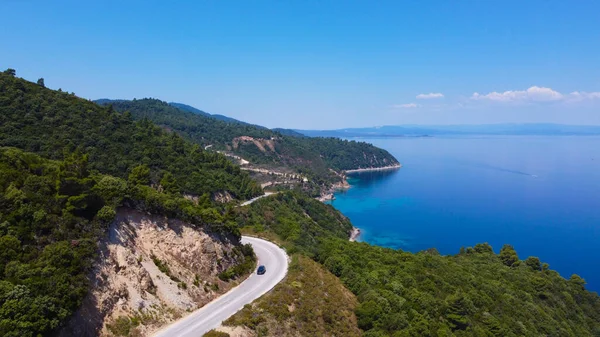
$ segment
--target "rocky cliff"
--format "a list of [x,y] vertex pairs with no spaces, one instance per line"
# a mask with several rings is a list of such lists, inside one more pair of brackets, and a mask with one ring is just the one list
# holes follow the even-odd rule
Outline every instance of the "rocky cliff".
[[91,274],[92,290],[65,329],[61,332],[61,336],[117,336],[121,335],[146,336],[163,326],[202,306],[234,286],[237,282],[225,282],[218,279],[218,274],[237,263],[241,257],[234,243],[227,239],[213,235],[181,221],[152,216],[128,209],[119,209],[116,220],[110,226],[108,236],[100,244],[100,260]]

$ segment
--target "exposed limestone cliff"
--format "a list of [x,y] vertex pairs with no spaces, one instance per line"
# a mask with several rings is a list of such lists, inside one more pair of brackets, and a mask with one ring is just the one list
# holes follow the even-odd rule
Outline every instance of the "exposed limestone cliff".
[[149,335],[162,326],[209,302],[215,297],[231,288],[236,283],[219,281],[218,274],[234,264],[237,258],[233,243],[224,238],[214,236],[182,221],[166,219],[162,217],[152,216],[128,209],[120,209],[117,215],[116,221],[110,226],[108,236],[100,245],[100,259],[91,276],[92,290],[67,327],[62,331],[61,336],[111,336],[124,329],[130,329],[128,335],[144,336]]

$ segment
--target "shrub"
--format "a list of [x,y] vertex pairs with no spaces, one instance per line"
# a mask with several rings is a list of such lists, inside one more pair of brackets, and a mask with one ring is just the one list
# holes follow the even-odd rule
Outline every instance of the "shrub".
[[203,335],[203,337],[230,337],[230,334],[224,332],[213,330],[211,330]]

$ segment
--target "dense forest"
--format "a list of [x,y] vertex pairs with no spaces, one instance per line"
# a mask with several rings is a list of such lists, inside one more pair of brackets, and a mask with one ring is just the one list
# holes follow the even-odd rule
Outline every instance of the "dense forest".
[[238,199],[247,199],[262,193],[260,187],[235,165],[219,154],[203,150],[200,146],[187,142],[177,134],[163,130],[147,119],[133,120],[130,114],[117,113],[111,107],[103,107],[65,92],[51,90],[16,77],[10,72],[0,73],[0,146],[13,146],[54,159],[63,159],[63,153],[78,150],[89,155],[90,169],[124,178],[136,165],[145,164],[150,170],[150,180],[157,185],[194,195],[214,194],[225,190]]
[[434,249],[415,254],[358,243],[336,240],[324,242],[319,251],[318,261],[342,280],[347,287],[357,296],[360,303],[356,311],[360,328],[367,332],[363,336],[546,336],[566,337],[598,336],[600,332],[600,300],[597,294],[585,291],[583,279],[575,274],[567,281],[534,256],[521,261],[512,247],[507,244],[497,255],[488,244],[479,244],[462,250],[457,256],[440,256]]
[[[281,241],[288,251],[310,256],[342,280],[346,287],[356,295],[359,303],[356,311],[359,328],[365,331],[364,336],[499,336],[600,336],[600,296],[585,290],[585,281],[575,274],[566,280],[534,256],[521,260],[511,246],[505,245],[497,255],[487,243],[463,249],[455,256],[441,256],[434,248],[417,254],[347,241],[351,224],[345,217],[331,206],[313,202],[296,193],[287,193],[263,199],[239,211],[238,224],[251,227],[252,233]],[[238,315],[237,322],[243,324],[249,319]],[[253,327],[260,330],[263,325],[258,324]]]
[[[258,126],[235,121],[229,121],[216,118],[203,112],[191,112],[193,108],[179,104],[175,106],[156,99],[140,99],[131,101],[121,100],[102,100],[97,102],[104,105],[111,105],[115,110],[130,113],[134,119],[149,119],[159,125],[177,132],[181,135],[201,145],[213,145],[217,149],[227,149],[255,164],[261,164],[275,166],[279,165],[288,166],[301,171],[307,175],[325,182],[335,178],[328,169],[340,171],[359,168],[384,166],[398,163],[396,159],[386,151],[364,142],[349,141],[332,138],[314,138],[289,136]],[[236,147],[232,146],[234,138],[245,136],[266,140],[272,140],[274,151],[258,149],[253,143],[247,144],[241,143]],[[184,110],[177,108],[183,106]]]
[[[187,221],[227,240],[239,242],[240,234],[238,227],[225,211],[226,206],[214,201],[211,195],[225,191],[243,200],[262,193],[259,186],[222,155],[208,152],[172,133],[168,133],[147,120],[135,122],[128,116],[60,91],[53,91],[15,77],[14,71],[9,70],[0,74],[0,336],[34,336],[49,335],[61,327],[79,305],[89,289],[86,276],[97,253],[97,243],[106,232],[106,226],[114,219],[117,207],[125,207]],[[224,278],[232,278],[239,271],[232,269]],[[185,194],[195,194],[195,199]]]
[[321,238],[330,237],[347,238],[352,229],[350,221],[330,205],[326,205],[299,192],[290,191],[277,194],[257,201],[249,207],[240,207],[235,210],[237,223],[240,228],[249,227],[257,233],[266,232],[274,233],[287,244],[287,251],[293,253],[299,251],[311,256],[315,254]]
[[70,154],[62,161],[53,161],[13,148],[0,148],[0,336],[35,336],[49,333],[61,325],[80,304],[88,289],[85,273],[90,268],[96,253],[98,240],[105,233],[106,225],[113,220],[117,207],[126,206],[147,212],[185,220],[218,234],[239,240],[240,234],[234,222],[228,222],[207,198],[196,203],[184,198],[178,193],[165,190],[161,192],[149,186],[150,181],[147,168],[140,166],[133,170],[127,180],[112,176],[92,173],[89,169],[88,156],[76,153]]

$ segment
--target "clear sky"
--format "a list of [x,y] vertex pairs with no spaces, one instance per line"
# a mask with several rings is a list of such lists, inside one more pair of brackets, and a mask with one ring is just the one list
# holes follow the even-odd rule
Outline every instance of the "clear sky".
[[17,75],[33,81],[43,76],[48,87],[66,90],[86,98],[133,98],[152,97],[189,104],[200,109],[268,126],[318,129],[401,124],[464,124],[518,122],[550,122],[572,124],[600,124],[600,1],[486,1],[186,1],[82,1],[0,0],[0,67],[17,69]]

